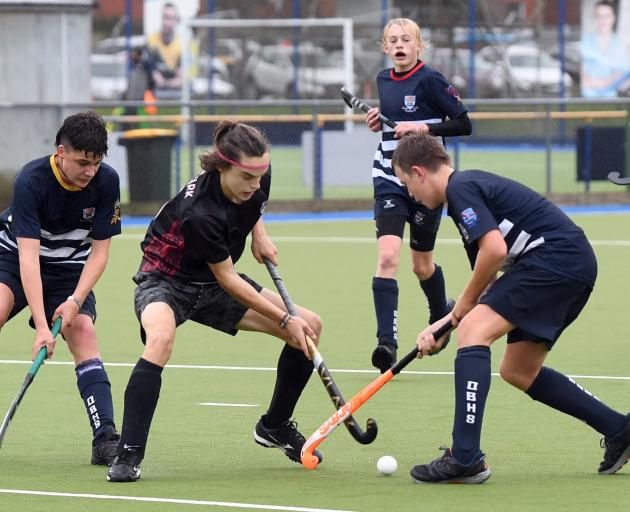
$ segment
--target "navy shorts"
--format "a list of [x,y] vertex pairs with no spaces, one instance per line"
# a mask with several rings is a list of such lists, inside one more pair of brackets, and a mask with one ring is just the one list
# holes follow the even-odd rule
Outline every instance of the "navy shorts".
[[[249,308],[238,301],[226,292],[218,283],[202,284],[185,283],[181,281],[156,274],[138,273],[132,278],[137,284],[134,295],[134,305],[136,315],[139,321],[142,313],[149,304],[156,302],[164,302],[173,310],[177,327],[187,320],[191,320],[234,336],[239,330],[235,327]],[[238,274],[246,281],[254,287],[259,293],[262,289],[260,285],[244,274]],[[141,339],[145,342],[145,333],[141,325]]]
[[497,313],[517,327],[507,335],[507,342],[511,343],[524,340],[544,343],[550,351],[561,334],[578,316],[586,304],[592,291],[591,286],[527,263],[517,262],[490,287],[486,294],[481,297],[479,303],[488,305]]
[[[62,303],[66,301],[68,296],[74,294],[80,275],[80,271],[71,270],[67,271],[62,268],[51,269],[47,266],[41,268],[44,308],[47,321],[51,326],[53,313]],[[12,291],[15,303],[8,319],[12,318],[28,306],[20,278],[18,254],[2,251],[0,255],[0,282],[8,286]],[[96,299],[94,293],[90,293],[84,301],[79,313],[87,315],[95,322],[96,318]],[[31,317],[28,324],[35,327]]]
[[414,201],[410,198],[397,194],[381,195],[375,198],[374,213],[377,239],[385,235],[394,235],[403,238],[405,224],[410,223],[410,246],[412,250],[423,252],[433,251],[442,215],[443,204],[434,209],[430,209],[421,204]]

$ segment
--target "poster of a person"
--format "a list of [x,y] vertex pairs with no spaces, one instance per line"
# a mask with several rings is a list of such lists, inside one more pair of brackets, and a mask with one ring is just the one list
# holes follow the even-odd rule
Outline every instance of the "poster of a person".
[[630,34],[621,28],[629,23],[630,0],[582,0],[582,24],[581,53],[582,58],[581,73],[581,92],[583,97],[595,98],[599,97],[606,98],[616,97],[630,90]]

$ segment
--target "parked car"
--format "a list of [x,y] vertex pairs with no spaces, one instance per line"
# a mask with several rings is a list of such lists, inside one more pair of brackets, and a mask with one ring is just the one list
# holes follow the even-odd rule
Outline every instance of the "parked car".
[[[442,73],[449,82],[455,87],[462,97],[467,97],[469,89],[470,65],[469,59],[470,50],[461,48],[430,48],[425,58],[429,65]],[[506,81],[505,73],[495,67],[478,55],[474,55],[475,96],[481,98],[499,98],[506,95],[505,85]]]
[[91,95],[94,100],[109,100],[120,99],[127,89],[127,59],[125,51],[116,53],[99,53],[90,55],[90,66],[91,72],[90,83]]
[[506,46],[489,46],[482,48],[479,52],[480,57],[484,60],[498,72],[504,73],[506,78],[506,89],[510,91],[510,96],[551,96],[559,94],[561,79],[565,90],[569,94],[572,89],[573,81],[570,75],[566,72],[561,75],[560,63],[545,51],[534,46],[513,44]]
[[297,47],[299,61],[296,74],[296,67],[293,62],[294,46],[278,44],[261,46],[248,58],[244,68],[244,96],[251,99],[267,96],[286,98],[292,98],[295,85],[301,98],[338,98],[340,89],[344,84],[346,79],[346,74],[343,61],[343,52],[339,50],[329,52],[320,47],[305,44]]
[[[90,85],[92,98],[96,100],[108,100],[121,99],[127,88],[128,81],[127,62],[127,55],[125,51],[120,51],[116,53],[99,53],[91,54],[90,59],[91,76]],[[210,59],[206,58],[199,61],[198,75],[190,79],[191,92],[192,98],[208,98],[208,92],[211,87],[213,97],[222,98],[228,98],[232,96],[235,90],[234,85],[228,81],[228,68],[219,58]],[[161,99],[178,99],[182,96],[179,91],[169,91],[163,94],[156,90],[156,98]],[[212,61],[212,76],[211,81],[208,75],[208,68]]]

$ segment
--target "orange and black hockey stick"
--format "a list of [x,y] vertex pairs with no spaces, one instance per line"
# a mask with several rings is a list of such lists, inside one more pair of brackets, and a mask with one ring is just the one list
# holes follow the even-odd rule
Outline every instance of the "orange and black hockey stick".
[[[319,375],[333,403],[337,409],[345,407],[346,404],[322,357],[314,343],[307,336],[307,343],[309,352]],[[362,444],[369,444],[374,441],[377,435],[377,425],[374,419],[369,418],[367,421],[367,429],[364,433],[354,418],[349,413],[343,420],[348,430],[354,439]],[[289,313],[293,316],[298,316],[298,313],[282,280],[276,268],[269,259],[264,258],[265,264]]]
[[[329,418],[307,439],[302,448],[301,453],[301,459],[302,465],[309,469],[315,469],[319,463],[319,459],[313,455],[313,452],[321,442],[322,442],[343,422],[355,412],[416,357],[418,353],[418,349],[416,345],[412,350],[399,361],[379,377],[366,386],[341,407]],[[450,320],[437,329],[433,336],[437,340],[447,334],[454,328]]]

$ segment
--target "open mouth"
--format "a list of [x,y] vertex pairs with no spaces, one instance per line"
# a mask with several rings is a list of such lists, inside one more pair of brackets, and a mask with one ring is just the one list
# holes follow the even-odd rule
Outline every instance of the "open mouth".
[[407,56],[406,55],[405,52],[400,51],[395,53],[395,57],[399,58],[403,58]]

